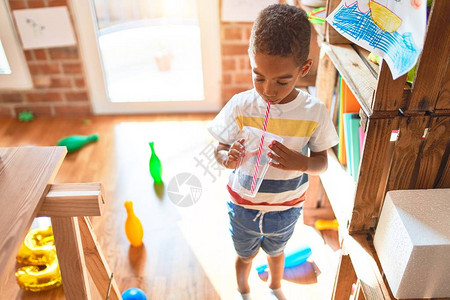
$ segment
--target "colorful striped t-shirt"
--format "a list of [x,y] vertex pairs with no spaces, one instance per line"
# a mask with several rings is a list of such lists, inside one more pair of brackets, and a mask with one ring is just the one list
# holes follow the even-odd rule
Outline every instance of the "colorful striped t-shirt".
[[[319,152],[332,147],[338,143],[338,135],[323,102],[300,90],[298,96],[291,102],[284,104],[275,104],[271,106],[266,130],[283,138],[283,144],[290,149],[308,156],[308,149],[314,152]],[[244,207],[264,211],[286,210],[292,207],[301,206],[304,199],[304,195],[308,187],[308,175],[299,171],[282,170],[270,166],[255,197],[240,195],[230,188],[236,172],[230,174],[228,189],[234,202]],[[249,126],[262,129],[267,104],[254,89],[234,95],[210,124],[207,129],[219,142],[230,145],[240,138],[243,126]]]

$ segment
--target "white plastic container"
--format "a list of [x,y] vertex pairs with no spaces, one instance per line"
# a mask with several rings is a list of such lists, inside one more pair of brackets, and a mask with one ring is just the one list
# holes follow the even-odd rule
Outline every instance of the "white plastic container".
[[[267,154],[271,152],[268,146],[275,140],[281,143],[283,142],[283,138],[269,132],[263,132],[262,130],[248,126],[243,126],[243,138],[245,138],[244,144],[245,148],[245,154],[241,159],[240,165],[235,171],[234,177],[231,188],[236,192],[242,196],[255,197],[260,187],[266,173],[269,167],[269,163],[271,159]],[[251,190],[253,179],[256,169],[257,158],[261,137],[264,133],[264,138],[256,179],[256,183],[253,192]]]

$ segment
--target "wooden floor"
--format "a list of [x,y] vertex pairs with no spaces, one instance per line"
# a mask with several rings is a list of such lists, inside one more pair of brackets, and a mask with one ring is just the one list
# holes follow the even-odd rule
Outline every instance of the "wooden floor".
[[[35,145],[55,145],[58,139],[68,135],[99,133],[100,139],[75,153],[67,155],[56,178],[56,183],[77,182],[103,182],[107,196],[107,206],[104,215],[92,219],[96,233],[106,258],[122,292],[130,287],[137,287],[145,291],[148,299],[233,299],[236,288],[234,269],[234,251],[228,229],[228,218],[225,202],[228,196],[225,187],[229,170],[216,170],[211,154],[211,147],[213,140],[206,130],[206,125],[213,115],[166,116],[100,116],[81,118],[40,118],[28,123],[20,122],[14,119],[0,119],[0,147]],[[312,248],[313,254],[309,262],[285,272],[284,289],[289,299],[329,299],[334,277],[338,254],[326,245],[314,229],[299,222],[293,237],[288,244],[289,249],[305,243]],[[185,172],[194,174],[202,184],[200,200],[190,207],[180,207],[173,204],[168,196],[169,183],[178,174]],[[43,293],[34,293],[21,291],[15,281],[13,269],[7,274],[2,274],[0,283],[1,299],[65,299],[62,287]],[[125,236],[124,225],[126,214],[123,204],[127,200],[133,200],[136,214],[144,225],[144,246],[136,248],[130,246]],[[155,149],[163,164],[164,188],[155,188],[148,170],[150,152],[149,141],[155,141]],[[250,279],[253,299],[264,299],[266,294],[266,284],[252,268]],[[255,265],[265,262],[265,256],[261,252],[255,260]],[[94,291],[93,299],[100,298]]]

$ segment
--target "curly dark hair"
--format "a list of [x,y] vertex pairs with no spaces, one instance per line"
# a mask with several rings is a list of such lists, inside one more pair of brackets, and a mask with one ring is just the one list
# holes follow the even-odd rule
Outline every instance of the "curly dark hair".
[[311,32],[310,24],[306,12],[303,10],[294,6],[286,4],[274,4],[267,7],[260,12],[253,25],[249,45],[249,52],[254,54],[259,53],[282,56],[284,57],[292,55],[296,63],[301,67],[308,58]]

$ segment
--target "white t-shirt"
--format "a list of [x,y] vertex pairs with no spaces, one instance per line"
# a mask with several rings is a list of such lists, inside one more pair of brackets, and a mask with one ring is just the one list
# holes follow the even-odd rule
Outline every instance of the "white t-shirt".
[[[325,106],[323,102],[300,90],[298,96],[291,102],[284,104],[275,104],[271,106],[266,130],[283,138],[283,144],[290,149],[307,155],[309,149],[314,152],[319,152],[332,147],[337,144],[339,140],[336,131]],[[230,188],[234,178],[234,172],[230,174],[228,189],[234,202],[247,208],[268,211],[286,210],[292,207],[301,206],[304,199],[304,194],[308,187],[308,175],[299,171],[282,170],[270,166],[255,197],[249,197],[237,194]],[[208,130],[219,142],[230,145],[236,141],[240,136],[243,126],[249,126],[262,129],[266,110],[267,104],[256,91],[253,89],[234,95],[208,126]]]

